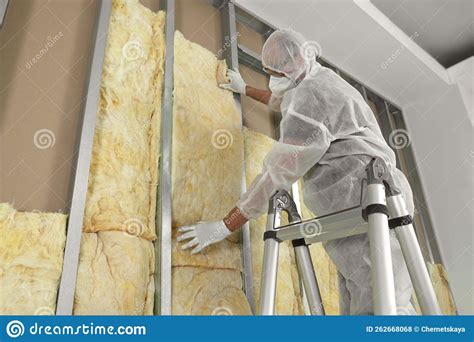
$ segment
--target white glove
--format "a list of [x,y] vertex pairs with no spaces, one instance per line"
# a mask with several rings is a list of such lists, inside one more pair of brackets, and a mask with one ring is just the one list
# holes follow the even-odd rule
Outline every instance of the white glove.
[[245,95],[246,91],[246,84],[239,72],[229,69],[227,72],[227,76],[230,80],[230,82],[229,83],[219,84],[220,87],[224,89],[230,90]]
[[226,226],[223,221],[216,221],[212,222],[201,222],[194,225],[186,226],[178,229],[178,233],[183,233],[177,237],[177,241],[181,241],[193,238],[181,247],[184,250],[196,246],[192,251],[191,254],[195,254],[199,252],[206,247],[212,244],[220,241],[224,239],[232,233]]

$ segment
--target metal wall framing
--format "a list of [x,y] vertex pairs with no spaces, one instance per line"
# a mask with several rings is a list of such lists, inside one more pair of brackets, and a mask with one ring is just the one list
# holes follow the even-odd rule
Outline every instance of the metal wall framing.
[[[222,43],[230,42],[230,48],[225,50],[225,58],[228,66],[234,70],[238,70],[239,66],[239,59],[237,43],[237,32],[236,25],[235,8],[233,4],[229,2],[224,2],[220,8],[223,32]],[[243,273],[243,277],[244,291],[253,313],[256,314],[256,309],[255,300],[253,294],[253,274],[251,254],[250,229],[248,221],[241,229],[242,242],[241,251],[242,249]],[[246,173],[245,160],[242,167],[241,191],[243,194],[246,190]],[[241,109],[240,95],[235,93],[234,94],[234,99],[238,110],[243,116]],[[242,115],[240,124],[243,129],[243,118]]]
[[5,18],[7,10],[9,4],[9,0],[0,0],[0,29],[3,25],[4,20],[5,22]]
[[67,233],[64,257],[62,273],[59,287],[56,314],[61,315],[72,315],[81,242],[84,213],[88,184],[89,173],[96,120],[96,115],[99,103],[102,68],[105,54],[109,21],[113,2],[105,0],[99,0],[97,4],[97,17],[95,25],[90,61],[91,61],[89,77],[87,81],[87,90],[80,135],[80,140],[77,145],[77,154],[76,169],[74,177],[71,204],[67,227]]
[[172,242],[172,180],[171,175],[172,163],[171,156],[173,116],[173,93],[174,43],[175,19],[175,0],[160,0],[160,8],[166,12],[165,37],[166,44],[165,49],[164,79],[162,108],[161,131],[161,144],[160,171],[157,207],[157,230],[158,240],[155,244],[155,257],[156,263],[155,282],[156,286],[154,306],[155,314],[167,315],[171,315],[172,291],[172,252],[171,248]]

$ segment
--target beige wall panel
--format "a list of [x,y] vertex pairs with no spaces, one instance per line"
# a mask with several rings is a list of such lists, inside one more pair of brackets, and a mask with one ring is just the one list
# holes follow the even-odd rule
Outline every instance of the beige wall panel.
[[[242,105],[242,110],[244,114],[244,125],[254,131],[262,133],[272,138],[276,138],[276,130],[274,114],[267,106],[251,98],[242,95],[241,101]],[[238,42],[253,51],[260,56],[265,40],[262,35],[237,21]],[[239,68],[242,75],[247,84],[256,88],[268,90],[269,77],[265,74],[256,71],[247,66],[240,64]]]
[[[84,98],[84,83],[87,77],[93,25],[96,13],[96,0],[22,0],[10,2],[5,22],[0,34],[0,150],[1,157],[0,170],[0,201],[14,202],[18,210],[67,211],[71,183],[73,174],[74,156],[74,145],[82,113],[81,111]],[[159,0],[140,0],[143,4],[153,10],[158,10]],[[53,45],[46,45],[55,40]],[[34,143],[35,133],[37,144]]]
[[260,55],[265,41],[264,37],[259,33],[246,26],[239,22],[237,22],[236,26],[238,34],[238,42],[248,48],[254,52],[258,55]]
[[[274,120],[275,113],[270,110],[267,105],[261,103],[249,97],[243,96],[242,95],[241,100],[243,115],[243,122],[245,126],[252,130],[266,135],[274,139],[276,138],[276,128]],[[244,65],[240,64],[239,68],[242,76],[248,85],[258,88],[268,90],[268,82],[269,80],[267,76],[259,73]]]
[[81,107],[91,42],[91,36],[95,14],[95,0],[29,0],[27,1],[11,1],[3,28],[0,32],[0,151],[1,156],[0,169],[0,200],[14,203],[18,210],[65,211],[68,207],[70,179],[73,171],[74,147],[78,123],[81,116]]
[[211,5],[208,0],[177,0],[176,5],[175,28],[181,32],[185,38],[204,47],[216,55],[223,46],[222,41],[221,19],[219,10]]
[[156,12],[159,10],[160,0],[139,0],[140,3],[154,12]]

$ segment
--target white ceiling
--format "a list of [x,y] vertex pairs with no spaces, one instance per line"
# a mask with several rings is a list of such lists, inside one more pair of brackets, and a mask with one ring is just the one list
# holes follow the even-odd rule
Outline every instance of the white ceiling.
[[371,2],[395,24],[409,36],[415,36],[414,41],[436,59],[441,64],[447,68],[469,57],[474,55],[474,0],[371,0]]

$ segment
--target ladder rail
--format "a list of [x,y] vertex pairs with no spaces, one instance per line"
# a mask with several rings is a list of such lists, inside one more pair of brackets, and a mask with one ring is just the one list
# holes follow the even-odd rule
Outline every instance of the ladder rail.
[[[264,252],[262,269],[259,314],[262,315],[275,315],[275,310],[276,291],[277,283],[278,265],[279,251],[279,241],[274,238],[269,238],[264,240]],[[274,209],[273,203],[275,198],[271,198],[270,201],[265,233],[271,233],[275,231],[275,227],[279,226],[281,222],[281,209]]]
[[[426,315],[440,315],[442,314],[430,276],[413,226],[410,219],[405,222],[402,221],[402,225],[395,228],[396,235],[401,247],[402,251],[413,285],[422,313]],[[388,197],[387,200],[389,210],[391,217],[410,217],[402,196],[398,195]]]
[[[412,218],[409,214],[402,196],[396,189],[391,187],[391,179],[386,165],[382,159],[374,157],[367,167],[367,203],[313,219],[302,221],[298,211],[299,207],[294,202],[291,196],[285,190],[279,190],[270,198],[266,230],[264,235],[265,247],[262,273],[260,314],[274,315],[278,264],[279,242],[291,240],[295,251],[299,276],[302,281],[311,314],[320,316],[325,314],[313,264],[308,246],[313,243],[322,242],[345,237],[367,233],[369,238],[374,309],[375,315],[397,315],[396,298],[390,241],[390,229],[394,229],[401,246],[402,252],[423,314],[436,315],[441,314],[435,291],[411,222]],[[288,225],[280,226],[281,211],[287,211],[290,221]]]
[[[279,245],[281,241],[276,235],[281,223],[281,212],[284,211],[288,214],[290,224],[296,224],[301,223],[301,217],[298,211],[298,207],[288,192],[279,189],[269,201],[269,205],[266,230],[264,236],[264,258],[262,270],[262,274],[260,298],[260,308],[259,313],[262,315],[273,315],[275,312],[275,305],[277,281],[278,269]],[[323,315],[324,311],[321,296],[308,245],[301,238],[293,241],[297,268],[299,276],[302,281],[308,307],[311,313]]]

